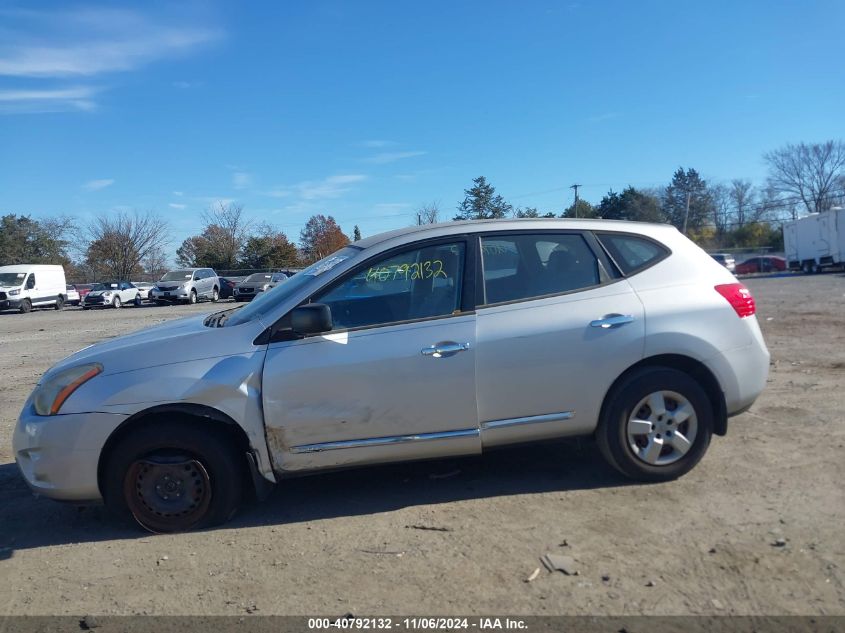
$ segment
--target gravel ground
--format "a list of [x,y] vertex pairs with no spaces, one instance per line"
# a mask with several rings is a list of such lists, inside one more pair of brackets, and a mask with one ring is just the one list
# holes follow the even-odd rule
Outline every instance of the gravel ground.
[[[389,466],[286,481],[266,502],[249,507],[224,528],[198,533],[154,537],[115,524],[102,508],[78,508],[32,497],[16,472],[9,443],[16,416],[39,376],[58,359],[88,344],[164,320],[215,309],[214,305],[130,308],[82,313],[79,309],[0,315],[0,568],[6,581],[0,584],[0,614],[486,614],[845,614],[845,333],[845,274],[756,279],[747,282],[758,299],[758,316],[773,357],[768,388],[749,412],[731,420],[728,437],[715,439],[705,459],[684,479],[662,485],[631,485],[606,466],[590,441],[559,443],[500,451],[478,458]],[[546,552],[573,556],[579,575],[548,574],[538,560]]]

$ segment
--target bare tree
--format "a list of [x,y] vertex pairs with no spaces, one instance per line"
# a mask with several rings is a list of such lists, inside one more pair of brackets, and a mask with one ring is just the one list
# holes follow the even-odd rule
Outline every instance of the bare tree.
[[169,269],[164,249],[159,246],[151,248],[141,262],[145,273],[153,279],[158,279]]
[[214,250],[220,254],[221,268],[234,269],[247,238],[252,222],[244,218],[243,205],[232,203],[217,202],[213,205],[202,215],[207,226],[214,226],[219,228],[219,243],[214,245]]
[[438,202],[430,202],[432,203],[423,204],[417,211],[417,224],[421,225],[438,223],[440,212]]
[[791,144],[763,155],[769,167],[768,184],[780,194],[799,198],[809,213],[816,213],[829,210],[843,193],[837,189],[845,172],[845,142],[831,140],[814,144],[801,143],[796,145]]
[[728,190],[728,194],[732,208],[733,224],[735,228],[739,228],[750,222],[756,221],[758,219],[754,203],[756,196],[752,183],[749,180],[733,179]]
[[143,213],[133,211],[99,216],[87,227],[90,240],[86,253],[86,263],[100,275],[107,275],[120,280],[129,280],[134,273],[139,272],[140,264],[152,251],[163,248],[168,242],[168,222],[150,211]]
[[729,188],[722,184],[717,184],[710,187],[708,193],[712,201],[711,208],[712,216],[717,239],[721,240],[722,236],[726,233],[731,223],[731,197]]

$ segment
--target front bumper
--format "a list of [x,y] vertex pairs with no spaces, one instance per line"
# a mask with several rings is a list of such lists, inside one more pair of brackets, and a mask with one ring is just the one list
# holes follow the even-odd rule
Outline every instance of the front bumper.
[[13,309],[18,309],[20,306],[20,300],[16,300],[9,298],[0,301],[0,310]]
[[149,300],[160,301],[187,301],[189,298],[189,291],[181,288],[173,291],[164,291],[154,290],[149,292],[148,296]]
[[119,414],[100,413],[61,414],[53,416],[37,416],[28,400],[18,420],[13,437],[13,450],[16,462],[23,477],[33,492],[58,500],[80,502],[97,502],[102,500],[98,482],[98,463],[103,446],[110,435],[128,416]]

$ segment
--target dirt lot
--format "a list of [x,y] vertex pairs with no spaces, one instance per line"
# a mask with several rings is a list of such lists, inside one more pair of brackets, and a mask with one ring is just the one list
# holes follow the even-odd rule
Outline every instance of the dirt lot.
[[[0,614],[358,614],[751,614],[845,614],[845,274],[759,279],[748,281],[758,300],[758,315],[773,357],[769,387],[750,412],[732,420],[727,438],[716,438],[702,464],[680,481],[657,485],[630,485],[604,465],[591,442],[573,442],[503,451],[478,458],[385,467],[287,481],[265,503],[246,508],[232,524],[218,530],[173,536],[150,536],[118,526],[99,508],[80,509],[32,497],[16,472],[10,445],[15,418],[38,377],[55,361],[85,345],[166,319],[212,310],[214,306],[132,308],[90,313],[73,310],[0,315],[0,570]],[[548,551],[574,556],[581,574],[572,577],[542,570],[534,581],[525,582]]]

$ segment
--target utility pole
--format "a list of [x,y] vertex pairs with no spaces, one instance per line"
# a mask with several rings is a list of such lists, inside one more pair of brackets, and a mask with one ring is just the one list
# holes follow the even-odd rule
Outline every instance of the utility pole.
[[691,197],[691,193],[692,192],[688,191],[686,197],[686,201],[685,214],[683,228],[683,234],[687,236],[687,228],[689,212],[690,208]]
[[574,184],[569,187],[574,190],[574,213],[576,218],[578,218],[578,188],[582,185],[578,184]]

